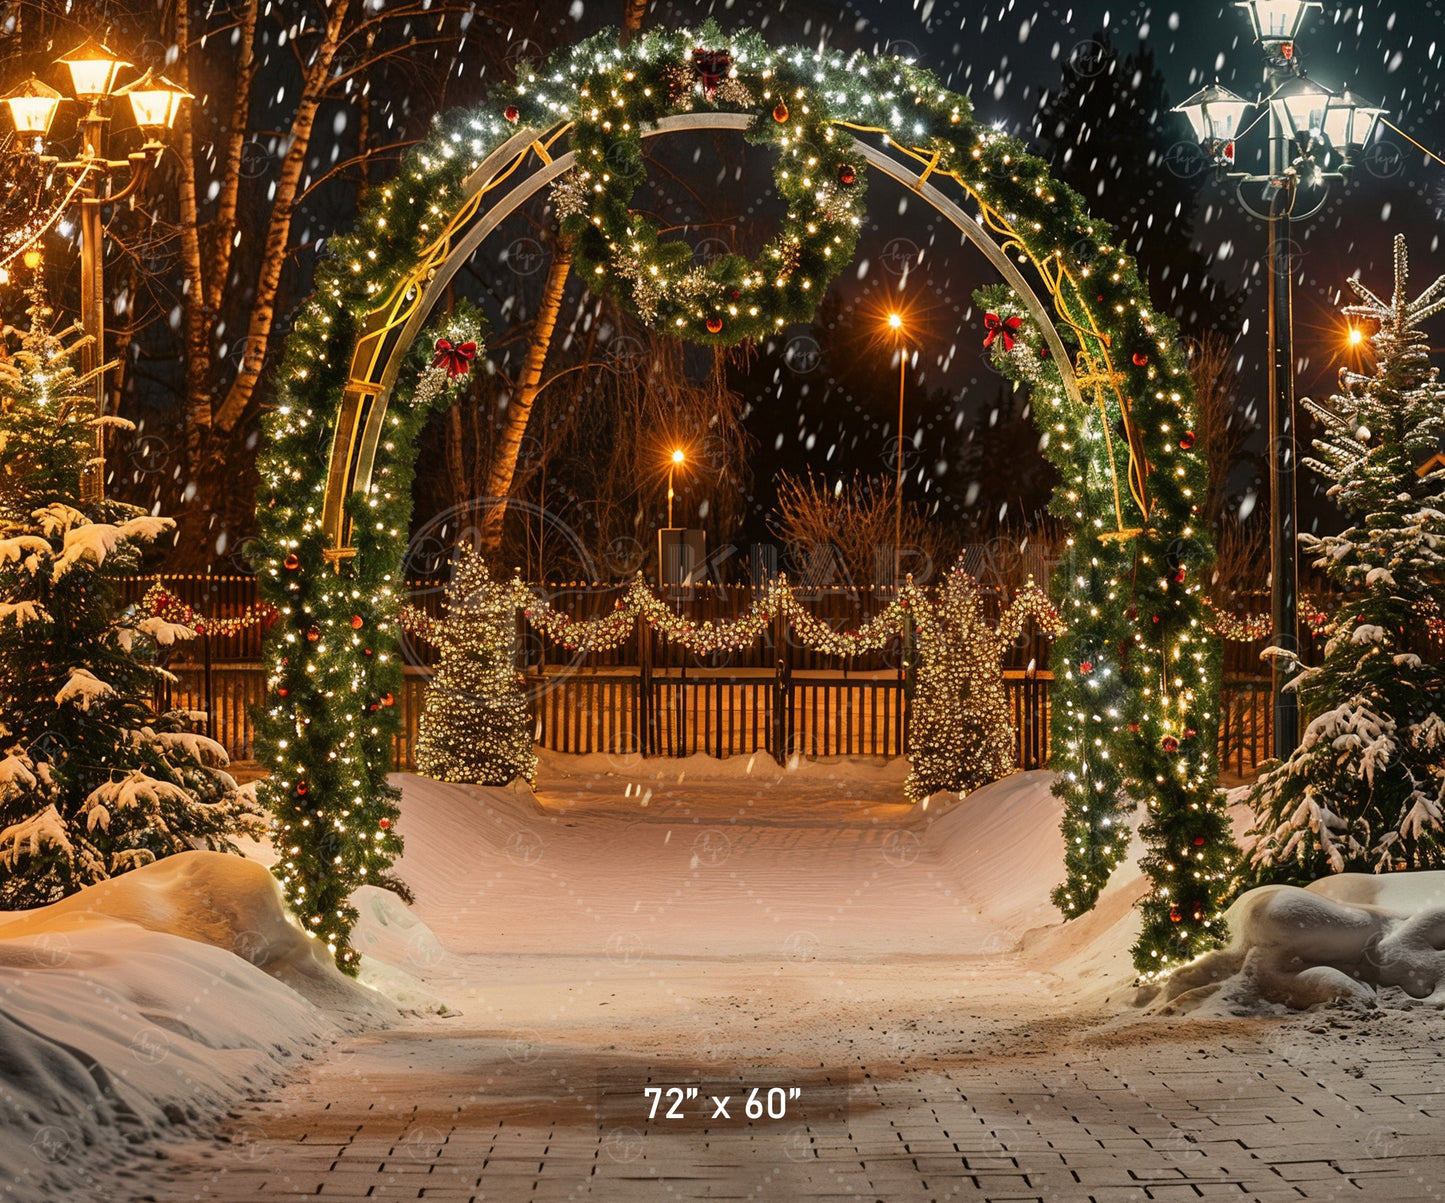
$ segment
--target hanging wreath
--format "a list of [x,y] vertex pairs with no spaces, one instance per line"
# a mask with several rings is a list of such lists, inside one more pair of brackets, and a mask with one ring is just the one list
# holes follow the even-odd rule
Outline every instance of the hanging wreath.
[[[578,165],[556,185],[553,196],[563,232],[572,237],[575,263],[591,285],[625,304],[650,326],[693,341],[723,346],[766,337],[792,323],[810,321],[825,289],[853,256],[861,218],[864,187],[861,169],[849,155],[852,140],[833,125],[828,105],[802,74],[783,70],[758,49],[742,42],[719,48],[686,48],[681,42],[651,61],[626,60],[578,81],[577,95],[593,105],[576,113],[573,146]],[[664,238],[655,222],[629,206],[646,178],[641,131],[666,116],[699,108],[753,113],[747,141],[775,149],[774,186],[787,211],[780,229],[753,261],[734,253],[697,264],[693,247],[679,238]]]

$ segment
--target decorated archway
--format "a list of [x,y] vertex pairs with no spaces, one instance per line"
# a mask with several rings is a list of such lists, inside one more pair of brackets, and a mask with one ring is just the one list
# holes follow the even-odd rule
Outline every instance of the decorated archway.
[[[479,353],[480,318],[467,307],[433,317],[452,276],[506,217],[547,184],[583,277],[658,330],[699,343],[730,344],[808,321],[831,280],[852,258],[868,170],[881,171],[927,200],[991,260],[1004,282],[981,291],[986,340],[1002,372],[1030,387],[1042,444],[1062,475],[1053,509],[1071,528],[1070,554],[1051,585],[1069,632],[1056,642],[1053,750],[1065,812],[1067,878],[1055,897],[1066,916],[1088,909],[1128,845],[1124,793],[1141,803],[1151,882],[1135,963],[1154,975],[1221,941],[1220,901],[1234,851],[1216,782],[1217,660],[1198,587],[1211,548],[1196,524],[1206,471],[1194,448],[1191,387],[1173,323],[1154,311],[1132,261],[1072,192],[1017,140],[974,123],[968,101],[903,59],[772,49],[755,35],[706,29],[648,34],[623,51],[606,35],[574,46],[485,110],[452,115],[371,200],[351,233],[335,239],[287,343],[261,461],[262,591],[282,614],[268,646],[270,692],[257,739],[272,773],[265,792],[280,821],[278,877],[303,923],[349,968],[350,891],[384,878],[397,851],[395,791],[387,782],[401,676],[395,628],[418,430]],[[776,151],[775,185],[788,210],[783,226],[751,263],[734,254],[695,268],[687,244],[671,242],[628,204],[643,176],[642,139],[703,129],[734,129]]]

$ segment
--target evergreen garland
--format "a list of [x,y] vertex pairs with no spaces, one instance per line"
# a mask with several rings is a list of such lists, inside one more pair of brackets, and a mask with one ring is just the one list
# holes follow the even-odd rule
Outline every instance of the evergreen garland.
[[[261,594],[280,614],[267,639],[269,701],[256,717],[257,756],[272,769],[258,791],[276,816],[278,861],[273,870],[307,933],[325,941],[342,970],[355,974],[358,960],[346,940],[357,914],[348,897],[361,884],[384,885],[403,843],[396,830],[400,792],[388,781],[401,710],[394,704],[404,682],[395,614],[401,602],[402,557],[410,522],[416,439],[432,410],[449,405],[465,375],[451,376],[445,361],[432,365],[436,339],[462,345],[477,338],[481,318],[471,306],[461,306],[412,346],[387,414],[370,497],[349,497],[355,556],[328,564],[318,518],[334,416],[326,400],[340,394],[346,357],[324,335],[338,326],[349,339],[370,287],[329,263],[318,284],[344,302],[334,308],[313,298],[297,324],[282,369],[278,404],[267,420],[268,443],[260,460],[263,497],[258,513],[262,549],[256,563]],[[413,234],[425,234],[436,216],[414,193],[388,189],[410,219]],[[391,268],[401,270],[401,246],[392,248]]]

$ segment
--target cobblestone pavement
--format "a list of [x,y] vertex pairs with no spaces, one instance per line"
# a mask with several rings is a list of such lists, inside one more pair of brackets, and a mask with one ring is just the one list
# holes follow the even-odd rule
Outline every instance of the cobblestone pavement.
[[[584,1050],[508,1033],[449,1030],[442,1025],[375,1033],[337,1046],[273,1096],[248,1104],[214,1140],[197,1141],[124,1169],[109,1198],[157,1201],[319,1199],[530,1200],[1035,1200],[1122,1203],[1133,1200],[1440,1200],[1445,1192],[1445,1022],[1435,1010],[1279,1020],[1135,1021],[1040,1039],[1037,1023],[1005,1027],[966,1048],[926,1037],[901,1059],[883,1043],[847,1039],[855,1051],[844,1064],[780,1066],[780,1059],[752,1059],[755,1074],[830,1083],[848,1112],[747,1122],[731,1107],[732,1122],[649,1123],[640,1097],[635,1121],[598,1109],[598,1075],[624,1073],[640,1085],[657,1065],[620,1052]],[[726,1071],[747,1078],[748,1061],[734,1058]]]

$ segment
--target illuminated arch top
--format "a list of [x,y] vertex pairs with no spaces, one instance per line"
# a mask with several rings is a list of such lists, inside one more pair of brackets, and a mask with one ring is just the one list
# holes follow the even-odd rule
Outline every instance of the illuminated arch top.
[[[1206,469],[1194,446],[1191,385],[1172,322],[1155,312],[1130,260],[1074,193],[1016,140],[973,122],[969,102],[900,59],[772,49],[754,35],[707,29],[647,34],[623,51],[605,36],[574,46],[483,111],[451,116],[366,207],[352,232],[334,239],[287,344],[260,466],[261,588],[282,613],[269,647],[270,691],[259,740],[273,773],[266,791],[291,841],[276,870],[294,907],[348,966],[349,890],[385,871],[396,851],[394,793],[385,782],[399,681],[394,618],[409,521],[415,438],[430,409],[448,401],[450,377],[429,365],[433,339],[481,336],[467,312],[434,316],[453,276],[505,219],[550,183],[587,274],[647,319],[641,286],[669,271],[666,248],[647,242],[646,223],[610,194],[612,169],[647,138],[712,130],[760,131],[821,174],[816,147],[774,129],[807,114],[849,186],[865,165],[925,199],[991,261],[1003,283],[983,291],[992,349],[1002,371],[1031,386],[1041,443],[1062,474],[1054,509],[1073,530],[1072,554],[1053,587],[1071,632],[1055,646],[1054,755],[1064,802],[1069,876],[1056,897],[1067,914],[1088,908],[1128,842],[1120,811],[1124,787],[1143,805],[1153,884],[1136,959],[1144,973],[1158,972],[1220,941],[1220,899],[1234,850],[1214,783],[1218,655],[1206,630],[1198,580],[1212,553],[1196,522]],[[810,245],[812,191],[794,187],[777,273],[726,264],[729,279],[690,278],[691,293],[663,291],[668,333],[700,341],[728,341],[720,313],[787,295],[775,321],[805,320],[823,287],[806,292]]]

